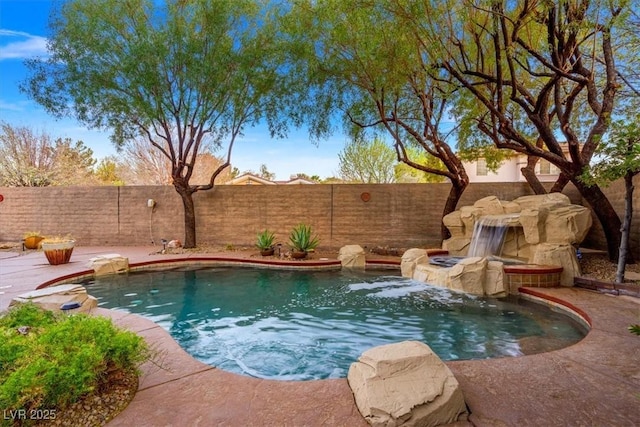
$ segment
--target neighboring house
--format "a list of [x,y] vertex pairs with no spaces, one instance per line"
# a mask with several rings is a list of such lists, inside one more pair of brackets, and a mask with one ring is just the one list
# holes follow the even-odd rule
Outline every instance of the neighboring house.
[[293,185],[312,184],[316,184],[316,182],[301,178],[296,177],[288,181],[274,181],[270,180],[254,175],[250,173],[245,173],[231,180],[226,182],[225,185]]
[[[463,162],[467,174],[471,183],[492,182],[527,182],[521,172],[521,168],[525,167],[527,163],[527,155],[517,153],[502,162],[500,166],[494,171],[489,170],[484,157],[471,162]],[[560,174],[560,170],[554,165],[543,159],[539,159],[535,167],[535,172],[541,182],[555,182]],[[563,148],[566,157],[569,153]]]

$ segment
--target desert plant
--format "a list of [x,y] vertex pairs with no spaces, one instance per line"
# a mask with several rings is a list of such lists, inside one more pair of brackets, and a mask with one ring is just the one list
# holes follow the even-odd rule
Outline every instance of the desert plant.
[[317,235],[312,238],[312,232],[311,227],[304,224],[298,224],[292,231],[289,238],[290,243],[294,251],[307,252],[316,248],[319,243],[319,239]]
[[640,325],[636,324],[635,324],[628,326],[628,330],[633,334],[638,335],[640,336]]
[[109,372],[113,370],[134,370],[141,363],[150,357],[150,353],[143,339],[134,333],[117,329],[110,319],[90,316],[82,314],[71,316],[55,316],[29,303],[11,309],[0,320],[0,333],[3,343],[0,347],[0,406],[9,410],[25,409],[29,411],[41,408],[62,408],[100,387]]
[[267,229],[257,234],[256,246],[259,250],[263,251],[267,250],[272,249],[275,239],[275,234]]

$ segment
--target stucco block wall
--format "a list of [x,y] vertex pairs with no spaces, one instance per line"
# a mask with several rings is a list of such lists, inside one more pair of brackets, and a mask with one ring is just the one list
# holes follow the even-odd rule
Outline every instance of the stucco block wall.
[[[195,193],[194,198],[196,211],[198,244],[253,246],[257,232],[266,228],[274,231],[280,242],[286,245],[290,230],[300,222],[310,224],[321,240],[321,246],[336,248],[346,244],[357,244],[370,247],[378,245],[406,248],[416,246],[438,246],[440,241],[440,218],[450,188],[449,184],[361,184],[353,185],[244,186],[219,186],[210,191]],[[161,239],[184,239],[183,209],[181,199],[172,186],[127,186],[123,187],[58,187],[36,188],[0,188],[4,199],[0,204],[0,241],[17,241],[27,231],[39,231],[46,235],[72,234],[80,245],[148,245],[153,240],[159,245]],[[526,183],[480,183],[469,185],[458,206],[470,205],[480,198],[493,194],[506,201],[532,192]],[[618,211],[622,214],[624,188],[619,182],[606,189]],[[587,244],[603,248],[604,236],[596,226]],[[636,213],[632,230],[636,251],[640,232],[640,214]],[[574,203],[581,203],[581,197],[571,185],[564,191]],[[635,210],[640,213],[640,191],[636,191]],[[153,211],[147,207],[147,199],[156,199],[157,205]],[[363,201],[362,193],[369,193],[369,201]]]

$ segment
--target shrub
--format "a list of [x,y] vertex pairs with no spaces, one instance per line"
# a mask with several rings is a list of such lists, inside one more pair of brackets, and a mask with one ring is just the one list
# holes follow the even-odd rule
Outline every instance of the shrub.
[[312,238],[312,232],[311,227],[304,224],[298,224],[292,231],[290,235],[289,240],[291,245],[294,250],[304,252],[312,250],[316,248],[319,243],[319,239],[317,235]]
[[[62,408],[96,389],[106,377],[108,372],[119,369],[126,370],[136,369],[138,365],[149,358],[150,353],[143,339],[134,333],[116,328],[110,319],[79,314],[70,316],[63,315],[57,316],[28,304],[13,308],[0,319],[0,334],[3,340],[0,352],[0,406],[9,410],[26,409],[24,410]],[[23,326],[30,328],[26,334],[17,330]]]

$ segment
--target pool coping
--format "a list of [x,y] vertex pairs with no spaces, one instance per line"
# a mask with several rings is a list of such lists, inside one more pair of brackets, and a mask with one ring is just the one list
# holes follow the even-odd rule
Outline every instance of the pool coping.
[[[626,296],[613,296],[575,288],[522,288],[527,295],[578,309],[578,313],[592,324],[587,336],[575,345],[552,352],[513,358],[446,362],[460,383],[466,401],[472,412],[469,422],[457,425],[640,425],[639,397],[640,391],[640,368],[634,361],[640,346],[640,337],[633,336],[626,329],[629,324],[640,320],[640,304],[637,299]],[[296,382],[261,380],[229,373],[200,363],[184,352],[162,328],[149,320],[134,315],[96,308],[96,314],[108,315],[117,324],[135,331],[147,339],[163,355],[162,368],[155,364],[145,364],[138,392],[129,406],[111,422],[109,426],[130,425],[150,426],[161,425],[306,425],[367,426],[355,407],[347,381],[343,379]],[[92,272],[80,267],[79,263],[65,267],[43,265],[33,256],[28,255],[9,259],[3,258],[0,274],[3,284],[16,287],[7,293],[26,292],[58,276]],[[131,252],[138,257],[133,264],[150,261],[148,249],[117,247],[76,249],[85,259],[100,252]],[[9,305],[4,298],[1,304]]]

